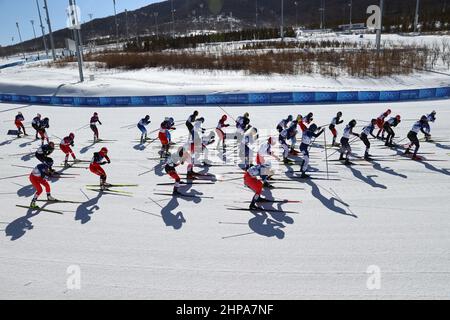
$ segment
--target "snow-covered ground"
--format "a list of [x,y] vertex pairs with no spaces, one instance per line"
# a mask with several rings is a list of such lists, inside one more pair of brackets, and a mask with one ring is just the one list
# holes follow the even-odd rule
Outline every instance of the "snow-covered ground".
[[[258,216],[246,211],[229,211],[228,207],[247,207],[252,195],[244,186],[237,166],[212,167],[208,170],[222,179],[211,185],[195,185],[182,191],[204,196],[199,200],[154,195],[161,190],[170,191],[171,187],[156,184],[170,182],[158,160],[148,160],[157,156],[156,142],[141,150],[135,141],[139,136],[136,127],[119,129],[135,123],[147,113],[152,117],[151,131],[156,129],[164,116],[173,116],[177,120],[185,120],[193,108],[172,108],[80,109],[1,104],[0,178],[28,174],[32,169],[11,166],[16,165],[34,167],[37,159],[14,154],[32,152],[39,144],[28,139],[15,140],[5,135],[7,129],[12,129],[14,115],[21,110],[29,122],[37,112],[51,119],[49,134],[55,139],[75,131],[76,155],[88,161],[100,145],[90,147],[88,142],[92,137],[89,129],[76,130],[87,124],[92,113],[97,110],[104,125],[100,127],[101,137],[118,141],[107,144],[112,163],[105,167],[111,183],[139,184],[138,188],[127,188],[134,196],[102,195],[86,190],[86,185],[98,183],[98,178],[85,169],[70,169],[65,172],[80,174],[73,179],[61,179],[52,183],[53,196],[61,199],[85,202],[81,204],[53,204],[46,208],[65,211],[63,215],[45,212],[35,215],[14,205],[28,205],[34,194],[27,177],[0,180],[0,298],[125,299],[135,298],[152,299],[356,299],[419,298],[448,299],[450,295],[450,250],[448,196],[450,192],[450,130],[448,101],[334,106],[237,107],[226,110],[235,117],[249,111],[253,125],[261,130],[274,128],[281,117],[314,111],[317,124],[326,124],[339,109],[347,122],[352,119],[370,120],[389,107],[405,119],[396,130],[400,140],[405,137],[415,119],[435,108],[438,120],[432,126],[432,134],[439,142],[422,144],[421,151],[427,159],[439,161],[415,162],[396,155],[395,151],[381,148],[381,142],[373,141],[372,155],[385,155],[384,161],[350,167],[329,163],[331,181],[324,180],[275,182],[276,186],[299,188],[304,190],[272,190],[272,196],[281,199],[302,200],[301,204],[282,204],[281,208],[295,213],[266,213]],[[312,148],[313,176],[325,177],[326,165],[322,148]],[[206,119],[205,127],[214,127],[223,113],[219,108],[197,108]],[[74,272],[78,266],[81,273],[81,290],[69,290],[66,282],[74,279],[66,271]],[[367,282],[379,267],[381,289],[369,291]],[[182,212],[186,221],[179,230],[169,226],[178,212]],[[173,137],[179,142],[187,133],[181,124]],[[289,179],[288,168],[281,166],[277,178]],[[353,150],[361,156],[363,150],[362,143],[356,142]],[[54,154],[57,165],[62,162],[63,154],[57,149]],[[275,232],[268,219],[284,225]],[[330,159],[336,159],[337,155],[329,150]],[[178,170],[184,174],[185,166]],[[154,168],[154,172],[142,174]]]

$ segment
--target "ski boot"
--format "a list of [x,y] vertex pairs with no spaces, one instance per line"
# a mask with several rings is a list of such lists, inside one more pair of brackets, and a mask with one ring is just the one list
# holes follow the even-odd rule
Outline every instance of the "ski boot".
[[410,148],[407,148],[404,153],[406,155],[410,154]]
[[66,168],[66,169],[71,167],[72,165],[69,164],[67,160],[65,160],[64,163],[64,168]]
[[258,208],[256,205],[255,201],[254,201],[250,204],[249,209],[252,210],[257,210]]
[[339,162],[340,161],[344,160],[344,156],[342,153],[339,158]]
[[306,174],[306,173],[302,171],[302,173],[300,177],[300,178],[304,179],[308,179],[312,177],[311,176]]
[[344,164],[344,165],[348,166],[352,164],[351,163],[349,159],[347,158],[346,157]]
[[47,200],[52,202],[56,202],[58,200],[52,196],[51,196],[50,192],[48,195],[47,193]]
[[30,204],[30,208],[34,209],[38,209],[39,208],[36,204],[37,199],[35,198],[33,198]]

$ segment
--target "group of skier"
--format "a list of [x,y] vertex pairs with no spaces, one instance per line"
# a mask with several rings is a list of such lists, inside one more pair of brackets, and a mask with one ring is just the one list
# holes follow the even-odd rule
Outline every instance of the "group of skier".
[[[306,116],[298,115],[295,119],[291,114],[277,123],[278,141],[282,150],[282,160],[275,155],[273,147],[277,141],[274,136],[262,141],[254,157],[253,150],[259,138],[258,130],[251,125],[249,112],[235,119],[235,130],[230,136],[237,141],[244,171],[244,184],[256,193],[249,207],[256,208],[256,202],[262,201],[260,197],[264,187],[272,187],[268,181],[273,174],[270,158],[274,158],[286,164],[295,164],[288,156],[300,156],[300,178],[305,179],[311,178],[307,173],[310,161],[310,150],[315,140],[325,132],[325,126],[318,126],[314,121],[314,115],[311,111]],[[224,129],[230,127],[227,114],[221,117],[215,129],[205,136],[204,117],[199,117],[199,111],[194,111],[188,118],[185,123],[188,134],[187,142],[171,155],[170,147],[175,144],[172,140],[171,131],[176,130],[176,124],[173,118],[167,117],[161,122],[157,139],[161,142],[160,158],[165,159],[165,171],[175,182],[173,192],[177,196],[181,180],[175,168],[187,162],[187,179],[195,179],[199,176],[194,171],[194,166],[203,152],[207,151],[209,145],[213,144],[217,135],[217,150],[221,146],[225,154],[228,137]],[[331,147],[339,148],[341,160],[347,165],[351,164],[350,157],[352,153],[352,136],[360,139],[365,145],[364,159],[371,161],[369,138],[384,140],[387,147],[394,147],[395,128],[401,123],[401,115],[388,118],[392,112],[389,108],[378,117],[373,119],[365,125],[360,133],[354,132],[358,122],[354,118],[344,127],[340,143],[337,143],[338,133],[337,127],[343,123],[343,113],[339,111],[327,126],[333,136]],[[49,127],[49,119],[38,114],[32,121],[32,126],[36,131],[36,139],[41,139],[41,145],[34,154],[41,163],[35,167],[30,175],[30,180],[36,190],[30,207],[36,208],[36,202],[44,187],[49,201],[55,201],[50,192],[50,187],[46,179],[58,173],[53,169],[54,160],[50,157],[55,149],[55,143],[50,140],[46,131]],[[416,159],[420,146],[418,134],[424,133],[426,140],[430,139],[430,122],[436,121],[436,111],[422,117],[412,127],[407,136],[411,143],[405,148],[405,154],[410,154],[410,149],[415,146],[411,159]],[[103,148],[99,151],[94,153],[89,168],[92,173],[100,177],[100,188],[105,191],[108,187],[107,176],[102,165],[111,163],[107,148]],[[75,134],[71,133],[61,140],[59,148],[65,154],[64,167],[70,168],[69,157],[71,156],[74,164],[79,161],[72,149],[75,143]],[[149,114],[138,122],[137,126],[141,133],[140,143],[149,141],[147,127],[151,122]],[[99,132],[96,124],[102,124],[97,113],[93,113],[89,125],[94,135],[94,143],[99,142]],[[15,124],[18,130],[18,136],[26,133],[23,114],[19,112],[15,118]],[[296,151],[297,135],[301,131],[301,144]],[[378,127],[378,134],[373,133]]]
[[[35,140],[41,140],[41,144],[34,154],[35,158],[40,162],[32,171],[29,176],[29,179],[36,191],[30,204],[30,208],[35,209],[39,208],[36,202],[45,189],[48,201],[51,202],[59,201],[51,195],[51,188],[48,179],[59,175],[54,169],[54,161],[51,156],[55,149],[55,143],[51,141],[46,131],[50,126],[49,118],[42,118],[41,114],[37,114],[32,120],[31,125],[36,132]],[[100,177],[100,188],[105,189],[109,186],[106,182],[107,176],[104,170],[101,166],[111,162],[108,156],[108,148],[101,148],[100,152],[95,152],[90,163],[89,168],[92,173]],[[72,148],[74,147],[75,133],[71,133],[63,138],[59,144],[59,148],[65,155],[63,168],[70,168],[69,159],[71,155],[74,163],[81,162],[76,157]],[[28,137],[24,124],[25,118],[20,111],[15,118],[15,124],[17,128],[17,135],[20,139],[22,133]],[[89,125],[94,134],[94,142],[99,142],[99,133],[96,124],[101,124],[97,113],[93,113]]]

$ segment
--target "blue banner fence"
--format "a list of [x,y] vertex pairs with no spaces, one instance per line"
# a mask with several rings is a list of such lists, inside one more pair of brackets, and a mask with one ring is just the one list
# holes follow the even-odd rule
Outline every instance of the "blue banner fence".
[[147,106],[197,106],[238,105],[272,105],[295,104],[342,103],[383,102],[417,101],[431,99],[446,99],[450,98],[450,87],[443,87],[439,88],[418,89],[408,90],[382,91],[358,91],[336,92],[296,92],[262,93],[221,94],[199,95],[179,95],[157,96],[131,96],[109,97],[80,97],[58,96],[35,96],[8,94],[0,94],[0,102],[9,103],[23,103],[44,105],[67,106],[82,106],[87,107],[91,106],[122,107],[128,106],[132,107]]

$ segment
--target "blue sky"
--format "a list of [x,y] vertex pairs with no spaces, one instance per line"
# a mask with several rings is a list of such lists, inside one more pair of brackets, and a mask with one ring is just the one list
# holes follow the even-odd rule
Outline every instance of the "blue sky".
[[[14,43],[17,43],[19,38],[15,22],[19,22],[23,41],[34,38],[32,26],[30,20],[35,20],[35,27],[38,38],[41,35],[37,10],[36,0],[0,0],[0,19],[1,23],[0,34],[0,45],[4,46],[12,44],[12,37],[14,37]],[[81,21],[89,21],[89,14],[92,13],[94,19],[108,16],[113,14],[113,0],[76,0],[77,4],[81,10]],[[66,27],[66,9],[69,3],[69,0],[47,0],[53,30],[57,30]],[[149,4],[164,1],[162,0],[116,0],[117,11],[122,13],[125,9],[132,10],[145,6]],[[39,0],[42,9],[44,1]],[[44,14],[43,8],[40,14]]]

